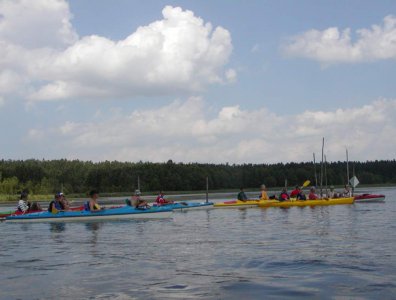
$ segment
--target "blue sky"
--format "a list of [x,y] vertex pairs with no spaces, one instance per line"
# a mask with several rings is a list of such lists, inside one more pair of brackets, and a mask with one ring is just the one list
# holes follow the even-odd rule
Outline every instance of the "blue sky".
[[344,160],[346,146],[352,160],[394,159],[396,152],[396,83],[396,3],[392,1],[148,1],[66,1],[56,0],[18,1],[0,0],[0,127],[2,159],[61,158],[90,160],[159,161],[253,163],[266,163],[310,160],[313,152],[320,153],[322,136],[326,139],[327,160]]

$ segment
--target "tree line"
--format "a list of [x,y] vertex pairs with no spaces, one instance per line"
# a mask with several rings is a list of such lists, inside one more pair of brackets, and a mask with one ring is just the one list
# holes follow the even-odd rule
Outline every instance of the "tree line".
[[[119,192],[132,192],[138,188],[138,177],[140,183],[140,187],[144,192],[161,190],[170,191],[195,191],[204,190],[206,186],[206,177],[208,177],[210,190],[245,188],[257,188],[263,183],[270,187],[277,187],[284,186],[286,179],[289,186],[300,184],[309,179],[315,185],[315,167],[319,177],[320,165],[307,162],[295,163],[259,164],[215,164],[193,163],[175,163],[170,160],[165,163],[105,161],[99,162],[59,159],[61,160],[4,160],[0,160],[0,194],[15,194],[24,189],[28,189],[30,193],[39,194],[50,194],[62,190],[69,194],[79,194],[84,193],[94,188],[102,192],[112,193]],[[363,162],[349,162],[349,169],[352,177],[353,169],[361,184],[391,184],[396,183],[396,160],[378,160]],[[344,185],[347,181],[346,162],[328,162],[323,169],[327,176],[323,178],[323,184],[327,181],[328,185]]]

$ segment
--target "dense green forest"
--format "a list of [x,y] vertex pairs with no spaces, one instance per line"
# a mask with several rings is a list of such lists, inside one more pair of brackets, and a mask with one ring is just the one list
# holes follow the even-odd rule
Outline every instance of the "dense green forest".
[[[136,163],[111,161],[99,162],[72,160],[0,160],[0,194],[15,194],[19,191],[26,188],[33,194],[48,194],[59,191],[62,187],[65,193],[84,193],[93,188],[109,193],[116,192],[131,192],[137,188],[138,176],[140,180],[140,186],[143,191],[157,191],[161,189],[168,191],[184,191],[205,190],[207,176],[209,180],[209,186],[211,190],[226,189],[235,189],[242,186],[246,188],[256,188],[265,183],[268,187],[283,186],[286,178],[290,186],[301,183],[308,179],[315,183],[314,163],[242,164],[237,165],[223,164],[176,163],[170,160],[166,163],[158,163],[140,162]],[[362,184],[385,184],[396,183],[396,161],[392,160],[382,161],[350,162],[349,166],[351,175],[353,169]],[[332,162],[325,165],[328,185],[341,185],[346,183],[346,162]],[[317,173],[320,174],[320,164],[316,164]]]

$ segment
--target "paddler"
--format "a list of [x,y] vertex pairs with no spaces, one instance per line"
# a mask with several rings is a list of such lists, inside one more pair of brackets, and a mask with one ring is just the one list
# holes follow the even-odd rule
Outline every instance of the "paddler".
[[287,189],[285,188],[283,188],[281,193],[279,197],[279,201],[286,201],[290,200],[290,198],[287,192]]
[[31,203],[28,201],[28,194],[27,190],[24,190],[21,192],[20,199],[18,202],[17,210],[23,213],[25,213],[29,211]]
[[156,199],[156,203],[159,205],[164,205],[173,203],[173,201],[170,201],[166,200],[164,195],[163,191],[160,191]]
[[244,188],[242,187],[241,186],[240,191],[237,196],[237,199],[243,201],[247,201],[248,199],[244,191]]
[[150,208],[150,207],[146,201],[142,199],[141,198],[141,194],[140,190],[136,189],[135,192],[134,196],[132,197],[135,207],[135,208],[142,209],[146,208]]
[[48,208],[48,211],[55,214],[56,213],[60,211],[64,211],[64,207],[61,201],[61,197],[60,193],[56,193],[54,197],[54,200],[51,201]]
[[91,190],[90,193],[90,199],[88,203],[89,209],[91,212],[100,211],[104,209],[98,204],[97,199],[99,198],[99,194],[98,191],[94,190]]
[[298,198],[296,197],[300,194],[301,190],[299,186],[297,185],[296,185],[294,190],[292,190],[292,192],[290,194],[290,198]]
[[260,197],[259,195],[260,200],[269,200],[269,198],[266,191],[267,190],[265,184],[262,184],[261,186],[261,190]]
[[321,198],[314,192],[316,191],[315,187],[311,187],[310,191],[309,196],[308,195],[309,200],[316,200]]

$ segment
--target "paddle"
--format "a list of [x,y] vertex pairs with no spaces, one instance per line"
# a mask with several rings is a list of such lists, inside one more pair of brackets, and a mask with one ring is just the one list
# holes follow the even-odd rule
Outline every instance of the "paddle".
[[311,180],[306,180],[303,184],[301,188],[301,189],[308,186],[311,182],[309,181]]

